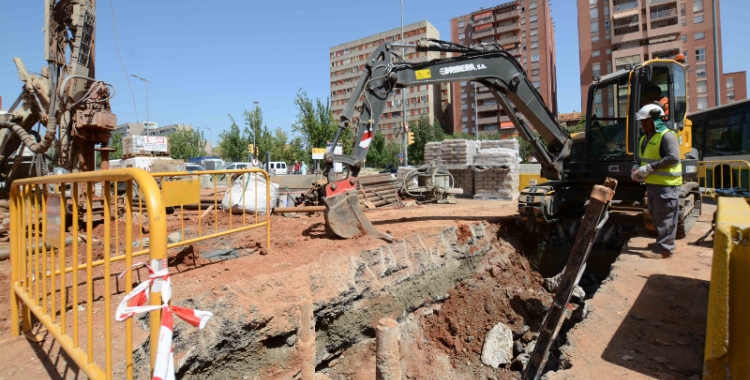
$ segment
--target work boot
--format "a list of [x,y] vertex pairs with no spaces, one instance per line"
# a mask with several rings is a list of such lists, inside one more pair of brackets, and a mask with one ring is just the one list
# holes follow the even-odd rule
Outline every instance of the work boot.
[[663,255],[658,253],[648,252],[641,252],[640,255],[641,257],[649,259],[662,259],[663,257]]

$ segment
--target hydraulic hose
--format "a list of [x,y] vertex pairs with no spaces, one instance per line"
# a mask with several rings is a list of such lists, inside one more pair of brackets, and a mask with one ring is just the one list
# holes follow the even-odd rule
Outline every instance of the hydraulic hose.
[[55,138],[55,128],[48,128],[41,142],[37,142],[33,135],[32,135],[20,125],[10,122],[4,121],[0,121],[0,129],[10,129],[21,139],[26,147],[34,153],[37,154],[45,153],[51,146]]

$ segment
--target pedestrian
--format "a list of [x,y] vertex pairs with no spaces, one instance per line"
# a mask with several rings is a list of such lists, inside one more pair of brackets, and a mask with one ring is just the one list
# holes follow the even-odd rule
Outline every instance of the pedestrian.
[[307,174],[307,167],[306,162],[303,161],[301,165],[301,170],[300,174],[305,175]]
[[641,159],[640,167],[635,168],[631,176],[635,181],[642,182],[646,184],[648,210],[657,233],[656,243],[649,244],[649,252],[645,252],[640,255],[646,258],[669,258],[674,254],[679,210],[679,189],[682,184],[682,168],[679,156],[678,136],[664,124],[661,118],[665,114],[663,109],[657,104],[646,104],[636,114],[636,119],[640,121],[644,134],[640,139],[638,147]]
[[296,159],[295,161],[294,170],[294,174],[300,174],[300,165],[298,161]]

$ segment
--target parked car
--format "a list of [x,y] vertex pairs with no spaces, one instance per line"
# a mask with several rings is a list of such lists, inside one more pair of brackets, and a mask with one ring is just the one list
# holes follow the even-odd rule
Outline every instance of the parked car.
[[187,163],[186,166],[186,170],[190,172],[197,171],[202,171],[206,170],[202,166],[197,164]]
[[243,162],[234,162],[236,163],[231,163],[226,166],[223,170],[234,170],[247,169],[252,168],[252,167],[251,163]]
[[286,162],[269,162],[268,173],[272,175],[286,175],[288,174]]

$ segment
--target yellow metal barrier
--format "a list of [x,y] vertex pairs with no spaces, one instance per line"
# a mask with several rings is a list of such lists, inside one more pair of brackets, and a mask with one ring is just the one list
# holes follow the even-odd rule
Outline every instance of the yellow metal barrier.
[[698,178],[700,186],[704,188],[704,195],[712,195],[715,189],[735,188],[740,187],[750,192],[750,162],[741,160],[719,160],[717,161],[703,161],[699,162],[698,171]]
[[[166,261],[167,246],[166,217],[160,189],[152,176],[143,170],[131,168],[17,180],[12,184],[10,201],[11,275],[11,335],[17,338],[22,330],[29,334],[32,329],[31,313],[45,327],[78,366],[92,379],[112,379],[116,355],[118,359],[117,377],[133,378],[133,336],[132,319],[126,320],[123,341],[117,341],[112,333],[113,305],[118,302],[113,295],[126,295],[132,288],[132,271],[126,271],[133,263],[133,216],[132,203],[134,186],[143,194],[138,200],[145,208],[150,229],[149,249],[143,251],[158,268]],[[153,367],[160,324],[160,310],[150,314],[150,341],[151,363]],[[124,202],[122,208],[110,189],[124,185]],[[151,304],[161,304],[161,293],[151,292]],[[116,273],[126,272],[122,290],[117,282]],[[103,221],[94,227],[94,219]],[[113,281],[119,291],[112,291]]]
[[[223,170],[209,171],[151,173],[161,185],[165,206],[173,208],[180,220],[180,240],[169,242],[168,249],[192,244],[214,238],[252,229],[265,227],[266,236],[265,253],[270,253],[270,239],[271,181],[267,173],[259,168],[227,171]],[[236,209],[230,213],[218,212],[224,197],[230,205],[237,205]],[[240,199],[235,199],[231,186],[240,186],[243,191]],[[252,186],[254,198],[249,199],[244,196],[244,190]],[[203,217],[211,214],[213,227],[207,225]],[[259,199],[259,186],[265,187],[265,198]],[[260,217],[258,210],[261,204],[265,206],[264,218]],[[222,227],[219,222],[226,214],[226,226]],[[195,212],[195,218],[186,218],[189,212]],[[192,225],[186,224],[185,220],[192,221]],[[247,211],[248,208],[256,210],[253,212]]]
[[706,342],[704,357],[704,379],[750,379],[750,304],[747,300],[750,293],[750,221],[750,207],[740,198],[719,197],[717,206],[713,257],[707,319]]

